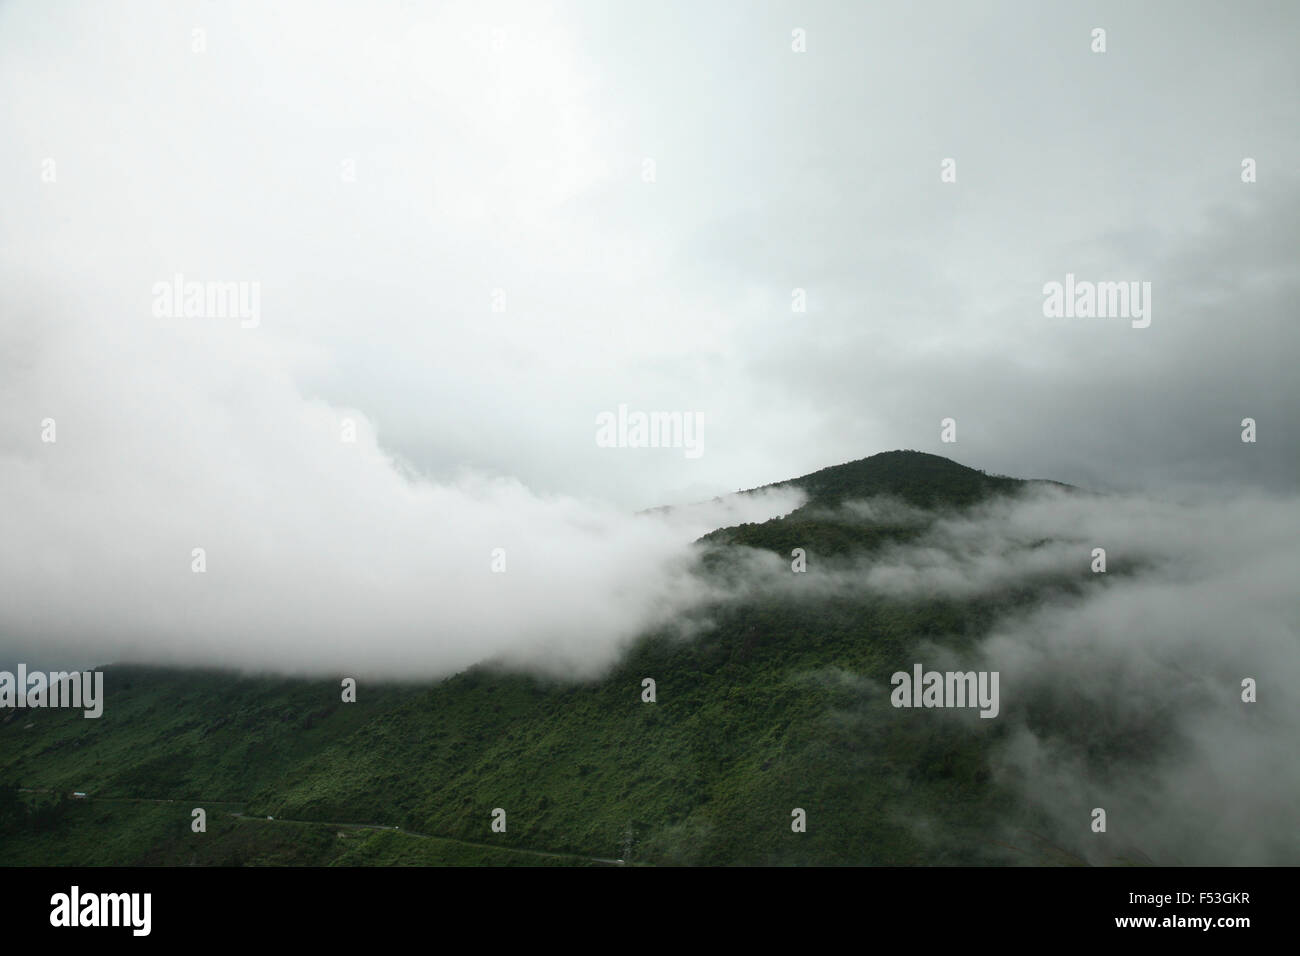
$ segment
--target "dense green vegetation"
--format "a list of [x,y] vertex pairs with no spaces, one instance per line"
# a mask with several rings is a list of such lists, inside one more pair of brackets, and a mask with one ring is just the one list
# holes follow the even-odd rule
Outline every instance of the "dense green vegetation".
[[[1005,835],[1013,825],[1033,831],[1038,821],[997,783],[988,758],[1007,724],[965,711],[898,710],[889,706],[889,674],[912,661],[921,641],[941,642],[960,656],[1004,613],[1083,584],[1053,581],[971,601],[769,597],[709,607],[701,633],[686,639],[671,633],[647,634],[600,680],[565,684],[482,665],[432,685],[361,683],[357,703],[341,704],[339,682],[122,666],[107,668],[105,717],[92,721],[64,709],[11,712],[0,726],[0,784],[51,794],[0,791],[0,861],[9,864],[545,864],[583,860],[527,855],[521,849],[659,864],[793,864],[1078,862],[1044,843],[1007,846]],[[895,452],[823,470],[797,481],[811,496],[807,505],[784,519],[716,531],[701,546],[701,574],[726,574],[741,544],[787,555],[795,545],[819,556],[858,557],[919,532],[914,522],[893,526],[835,519],[837,505],[883,493],[927,509],[959,509],[1021,485],[928,454]],[[1030,701],[1042,723],[1067,726],[1072,717],[1045,701]],[[378,824],[415,832],[343,829],[312,822]],[[190,832],[191,808],[208,810],[208,833]],[[807,833],[791,832],[792,809],[807,811]],[[491,832],[491,812],[506,809],[507,832]],[[657,702],[642,703],[642,679],[656,680]],[[86,790],[90,800],[62,801],[52,795]]]

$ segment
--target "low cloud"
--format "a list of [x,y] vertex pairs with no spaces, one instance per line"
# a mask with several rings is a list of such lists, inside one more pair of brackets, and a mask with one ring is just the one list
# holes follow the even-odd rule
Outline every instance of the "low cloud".
[[[1295,499],[1251,498],[1177,505],[1132,499],[1077,501],[1074,514],[1110,555],[1132,554],[1146,563],[1139,574],[1114,578],[1075,602],[1051,603],[998,627],[982,647],[983,667],[1000,670],[1012,741],[999,755],[1000,771],[1049,821],[1060,844],[1088,862],[1147,861],[1168,865],[1280,865],[1300,860],[1300,815],[1293,796],[1300,791],[1300,764],[1294,744],[1300,737],[1300,594],[1294,585],[1300,574],[1300,504]],[[1094,807],[1107,811],[1107,832],[1101,835],[1090,830]],[[1243,702],[1243,679],[1258,683],[1257,703]],[[1044,717],[1044,709],[1072,718]]]
[[[1300,738],[1300,589],[1300,499],[1256,494],[1222,499],[1203,495],[1175,500],[1136,496],[1098,496],[1039,485],[956,516],[937,517],[917,539],[854,561],[809,562],[808,575],[795,575],[774,555],[752,555],[749,567],[766,573],[752,591],[806,597],[864,595],[901,600],[986,598],[1020,586],[1036,587],[1037,599],[999,620],[974,652],[959,661],[941,637],[917,649],[926,665],[971,667],[1000,672],[1003,741],[993,749],[996,778],[1021,796],[1030,814],[1051,837],[1045,843],[1087,862],[1222,865],[1293,864],[1300,856],[1300,813],[1294,804],[1300,777],[1294,742]],[[1029,850],[1028,860],[1043,860],[1043,837],[1019,830],[995,835],[999,842]],[[896,503],[847,505],[848,514],[897,515]],[[1107,573],[1092,572],[1092,548],[1106,549]],[[1243,681],[1249,677],[1258,684],[1258,701],[1243,702]],[[1105,834],[1091,831],[1093,808],[1108,814]],[[941,825],[932,838],[947,838]]]
[[[315,358],[274,346],[266,335],[219,321],[178,322],[141,316],[108,300],[94,316],[41,314],[42,322],[4,326],[4,354],[31,356],[10,364],[0,389],[0,477],[7,498],[0,519],[0,571],[9,592],[0,613],[1,657],[96,664],[122,660],[417,678],[448,674],[490,657],[565,676],[591,676],[610,664],[629,639],[707,597],[707,586],[691,573],[693,539],[735,519],[758,520],[791,510],[802,500],[797,490],[722,500],[638,516],[598,502],[535,494],[515,479],[467,472],[450,482],[427,481],[386,451],[364,413],[306,398],[295,387],[295,373]],[[42,441],[44,420],[53,420],[54,442]],[[197,548],[203,549],[204,573],[193,571]]]

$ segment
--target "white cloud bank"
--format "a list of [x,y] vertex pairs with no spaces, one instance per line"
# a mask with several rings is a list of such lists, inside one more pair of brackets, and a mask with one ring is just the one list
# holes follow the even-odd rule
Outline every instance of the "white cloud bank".
[[[1018,498],[995,500],[957,517],[939,518],[916,542],[884,549],[868,561],[820,563],[810,554],[808,575],[795,577],[784,563],[768,554],[750,564],[767,572],[752,593],[867,595],[894,599],[971,598],[1009,593],[1009,587],[1048,585],[1043,603],[1002,618],[961,666],[1000,672],[1001,722],[1010,731],[994,751],[997,775],[1042,816],[1056,846],[1093,863],[1150,862],[1167,865],[1294,865],[1300,858],[1300,756],[1300,587],[1300,499],[1268,495],[1196,496],[1180,500],[1082,494],[1039,485]],[[846,506],[848,516],[913,522],[916,512],[887,501]],[[944,668],[958,661],[941,639],[917,652],[925,665]],[[1027,862],[1052,857],[1026,832],[999,834],[996,839],[1030,851]],[[1092,573],[1092,548],[1106,548],[1108,572]],[[1107,833],[1091,832],[1093,808],[1107,810]],[[1257,682],[1257,702],[1243,702],[1243,679]],[[1072,579],[1083,589],[1050,589],[1051,582]],[[898,670],[909,670],[914,660],[898,660]]]
[[[445,674],[497,655],[571,675],[592,674],[611,662],[628,638],[703,597],[703,586],[688,574],[691,540],[722,523],[766,518],[796,506],[798,492],[730,499],[660,514],[633,515],[605,504],[534,494],[515,480],[471,474],[441,485],[419,477],[383,451],[364,413],[304,398],[294,386],[292,363],[236,321],[149,319],[117,322],[108,303],[106,315],[0,326],[4,353],[15,356],[0,387],[0,477],[6,500],[0,515],[0,572],[8,593],[0,611],[5,653],[88,659],[221,664],[309,673],[344,672],[416,677]],[[356,442],[341,441],[344,418],[356,422]],[[54,419],[56,442],[43,442],[41,421]],[[206,572],[193,572],[194,548],[205,549]],[[504,573],[492,570],[496,548],[504,549]]]

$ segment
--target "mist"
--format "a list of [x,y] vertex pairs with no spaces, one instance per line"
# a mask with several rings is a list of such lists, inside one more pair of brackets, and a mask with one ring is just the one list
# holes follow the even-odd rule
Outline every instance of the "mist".
[[[1294,745],[1300,734],[1300,596],[1300,498],[1260,493],[1231,497],[1186,488],[1176,497],[1089,494],[1044,484],[957,513],[930,514],[887,498],[845,504],[838,518],[925,527],[917,539],[856,560],[821,560],[809,553],[807,574],[792,575],[786,562],[770,553],[750,553],[745,596],[772,595],[791,601],[860,597],[901,602],[992,597],[1028,587],[1035,596],[1002,615],[976,647],[958,652],[950,634],[925,642],[895,667],[998,671],[1001,689],[1000,738],[993,751],[994,779],[1017,795],[1038,827],[988,834],[1020,862],[1071,859],[1098,864],[1285,865],[1300,855],[1300,765]],[[908,820],[931,841],[965,840],[941,820]],[[891,720],[884,683],[867,694],[870,722]],[[933,719],[951,721],[954,734],[973,729],[966,713],[938,710]],[[1096,807],[1107,812],[1106,833],[1090,830]],[[1105,549],[1106,571],[1094,571],[1096,547]],[[1256,690],[1253,703],[1244,699],[1247,678]]]
[[[2,385],[0,478],[7,502],[0,516],[0,571],[8,590],[0,612],[3,651],[14,659],[209,664],[307,674],[342,673],[411,678],[445,675],[492,656],[573,677],[599,673],[633,635],[701,599],[706,588],[689,573],[692,540],[717,526],[787,513],[803,499],[797,490],[731,497],[639,516],[606,502],[536,494],[512,478],[466,471],[451,482],[433,482],[384,450],[365,413],[302,396],[281,353],[249,342],[239,329],[49,316],[36,328],[5,326],[0,348],[31,358],[11,368]],[[53,442],[39,440],[44,417],[54,420]]]

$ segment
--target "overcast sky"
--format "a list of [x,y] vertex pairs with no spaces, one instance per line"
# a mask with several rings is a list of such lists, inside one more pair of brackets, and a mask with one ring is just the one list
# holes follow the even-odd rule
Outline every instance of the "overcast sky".
[[[241,573],[244,589],[206,595],[204,609],[234,627],[278,591],[287,566],[305,602],[343,581],[358,582],[357,621],[390,591],[393,609],[433,579],[460,590],[455,553],[478,570],[492,547],[523,540],[537,567],[601,546],[604,586],[646,610],[677,567],[676,541],[696,527],[627,528],[624,513],[760,485],[897,447],[931,451],[989,471],[1151,493],[1186,485],[1289,493],[1297,490],[1300,194],[1295,3],[815,3],[19,2],[0,2],[0,436],[5,571],[29,595],[4,618],[10,637],[85,629],[57,607],[117,608],[118,631],[184,629],[183,615],[159,596],[193,585],[191,547],[208,547],[215,574]],[[1124,318],[1045,318],[1043,286],[1066,277],[1151,283],[1149,327]],[[597,447],[596,417],[619,408],[701,414],[701,450]],[[257,284],[257,325],[233,317],[157,315],[154,287],[180,274],[187,280]],[[568,604],[556,632],[589,615],[591,580],[575,574],[570,594],[543,577],[500,623],[503,635],[546,603]],[[645,617],[610,605],[621,635]],[[357,443],[339,441],[342,418],[357,422]],[[1240,441],[1245,417],[1257,420],[1257,442]],[[940,420],[951,417],[957,442],[940,442]]]

